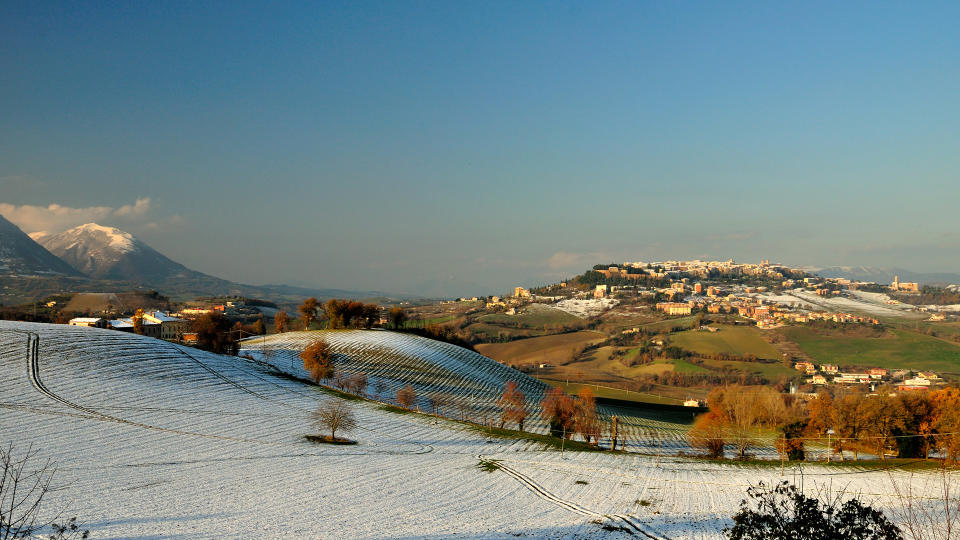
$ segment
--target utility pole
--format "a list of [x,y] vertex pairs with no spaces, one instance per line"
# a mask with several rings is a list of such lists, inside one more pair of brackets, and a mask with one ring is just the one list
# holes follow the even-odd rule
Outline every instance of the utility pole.
[[616,446],[618,434],[618,429],[619,417],[614,415],[611,419],[612,423],[611,428],[611,451],[616,451]]
[[828,463],[831,462],[832,453],[831,436],[836,432],[832,429],[828,429],[827,432],[828,438],[827,461]]

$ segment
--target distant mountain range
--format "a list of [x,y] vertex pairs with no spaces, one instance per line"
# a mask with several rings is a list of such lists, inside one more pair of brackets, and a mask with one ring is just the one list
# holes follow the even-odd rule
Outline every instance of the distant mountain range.
[[896,275],[901,282],[917,282],[921,284],[960,284],[960,273],[922,273],[900,268],[891,268],[860,266],[835,266],[823,268],[806,268],[805,270],[827,278],[843,278],[861,281],[869,281],[886,284],[891,283]]
[[177,299],[190,299],[200,296],[232,295],[267,299],[279,302],[297,302],[309,296],[321,298],[343,297],[373,299],[390,299],[395,297],[379,291],[355,291],[274,285],[255,286],[236,283],[190,269],[170,259],[131,234],[115,228],[89,223],[52,235],[37,233],[29,236],[0,215],[0,275],[4,276],[0,298],[6,303],[31,300],[58,292],[69,291],[79,292],[130,289],[153,289]]

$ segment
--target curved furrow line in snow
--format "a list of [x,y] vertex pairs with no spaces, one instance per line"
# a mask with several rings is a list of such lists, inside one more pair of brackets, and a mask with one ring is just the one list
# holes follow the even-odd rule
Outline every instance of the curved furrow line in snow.
[[[602,514],[588,509],[576,503],[561,498],[548,491],[531,478],[515,470],[498,460],[497,464],[498,468],[521,483],[531,491],[540,497],[570,511],[593,518],[610,520],[622,522],[628,526],[628,530],[634,531],[654,540],[669,540],[667,537],[650,532],[636,517],[625,514]],[[486,459],[482,454],[478,454],[477,458],[481,460]]]
[[61,397],[48,389],[44,384],[40,376],[39,355],[39,347],[40,337],[37,333],[11,330],[20,333],[25,333],[29,335],[27,350],[27,370],[31,383],[36,390],[47,397],[69,407],[86,413],[93,416],[98,420],[116,422],[152,430],[175,434],[241,442],[265,444],[274,444],[266,441],[192,432],[161,427],[128,420],[113,416],[79,405]]
[[[178,347],[177,350],[192,360],[206,370],[220,379],[244,392],[259,398],[299,412],[310,414],[312,411],[263,394],[233,380],[222,373],[204,363],[192,355]],[[386,452],[391,454],[400,453],[423,454],[433,452],[433,446],[417,441],[413,441],[393,436],[388,437],[403,443],[414,445],[420,447],[416,450],[411,452],[395,452],[397,451]],[[369,432],[384,435],[380,431],[364,426],[357,426],[356,430]],[[284,386],[271,382],[251,374],[244,373],[281,389],[287,390]],[[382,446],[384,443],[370,442],[376,446]],[[305,396],[306,395],[296,392],[299,395]]]
[[[78,412],[55,411],[27,404],[8,407],[43,414],[112,422],[139,427],[161,432],[196,436],[227,441],[248,443],[252,442],[267,445],[285,445],[290,443],[247,438],[230,437],[179,429],[166,428],[111,415],[104,412],[77,404],[51,391],[40,376],[39,355],[39,337],[34,333],[14,331],[28,336],[27,355],[28,373],[34,388],[56,402]],[[433,450],[432,446],[416,442],[402,440],[398,437],[389,437],[395,440],[411,445],[414,449],[390,449],[388,444],[372,441],[366,443],[372,446],[387,446],[387,448],[367,448],[359,452],[349,452],[342,450],[327,452],[317,452],[289,455],[403,455],[428,453]],[[238,417],[262,417],[281,418],[281,415],[220,411],[187,411],[207,415]],[[139,407],[107,406],[111,409],[141,412],[165,412],[180,415],[185,411],[181,409],[154,407]],[[231,385],[259,398],[267,397],[247,389],[238,383]],[[245,426],[239,425],[234,430],[243,431]],[[227,383],[234,383],[227,378],[221,376]],[[366,428],[373,433],[378,430]],[[203,362],[195,359],[198,364]]]

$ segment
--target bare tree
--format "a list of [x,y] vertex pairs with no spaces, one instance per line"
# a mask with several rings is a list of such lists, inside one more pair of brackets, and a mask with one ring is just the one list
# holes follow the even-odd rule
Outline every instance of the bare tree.
[[410,409],[413,404],[416,397],[416,393],[412,385],[408,384],[397,391],[395,396],[398,404],[405,408]]
[[49,520],[41,520],[40,516],[44,497],[49,493],[56,468],[50,460],[38,462],[36,450],[29,448],[23,456],[18,458],[14,457],[14,447],[10,443],[6,448],[0,447],[0,540],[9,540],[25,538],[35,538],[41,529],[50,526],[54,533],[50,539],[88,538],[90,531],[80,530],[75,518],[70,519],[65,525],[59,525],[54,522],[61,516],[56,516]]
[[385,393],[386,389],[386,383],[381,379],[377,379],[374,384],[374,391],[377,397],[381,397]]
[[440,408],[448,404],[449,400],[448,396],[441,393],[437,393],[435,394],[431,394],[428,398],[429,403],[432,411],[434,415],[440,415]]
[[336,441],[336,431],[347,432],[353,431],[358,425],[357,419],[352,410],[345,401],[337,400],[330,400],[320,404],[313,413],[313,417],[318,429],[326,429],[330,431],[330,441]]
[[347,390],[357,395],[364,396],[368,385],[367,376],[363,373],[358,373],[349,377],[347,381]]
[[[894,507],[892,512],[894,519],[902,528],[906,537],[915,540],[948,540],[956,537],[960,527],[960,496],[956,492],[956,481],[946,468],[941,468],[938,476],[930,475],[919,476],[912,474],[905,480],[899,480],[889,473],[890,480],[900,505]],[[914,482],[920,478],[924,480],[923,485],[915,490]],[[932,480],[935,485],[928,485]]]

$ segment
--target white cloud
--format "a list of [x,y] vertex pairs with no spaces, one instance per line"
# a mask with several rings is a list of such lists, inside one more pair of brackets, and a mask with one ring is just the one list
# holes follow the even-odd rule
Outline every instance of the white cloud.
[[149,211],[151,200],[148,198],[137,198],[133,205],[124,205],[114,210],[114,215],[122,217],[141,217]]
[[149,212],[151,204],[150,198],[137,198],[134,203],[121,206],[116,208],[107,206],[95,206],[80,208],[64,206],[55,203],[47,206],[23,205],[14,205],[7,203],[0,203],[0,214],[27,233],[42,231],[54,234],[85,223],[95,222],[105,225],[112,225],[117,222],[121,224],[137,221],[145,216]]

